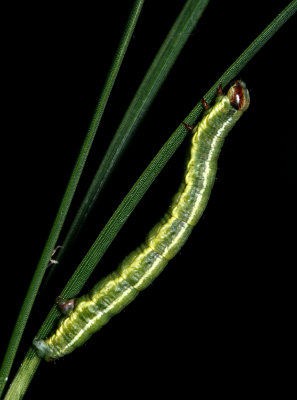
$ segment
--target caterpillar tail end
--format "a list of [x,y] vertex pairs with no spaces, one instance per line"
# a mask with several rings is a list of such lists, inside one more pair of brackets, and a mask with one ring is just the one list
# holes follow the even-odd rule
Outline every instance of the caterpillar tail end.
[[34,338],[33,343],[33,347],[36,349],[38,356],[45,359],[45,361],[50,362],[55,360],[56,358],[54,356],[52,351],[45,341],[41,339]]

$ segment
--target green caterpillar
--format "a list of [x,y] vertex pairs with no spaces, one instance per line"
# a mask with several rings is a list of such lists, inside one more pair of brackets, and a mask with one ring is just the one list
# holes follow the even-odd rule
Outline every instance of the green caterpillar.
[[168,210],[160,222],[155,225],[148,235],[144,243],[124,259],[115,271],[104,278],[87,294],[77,299],[67,300],[59,299],[60,308],[68,315],[62,319],[56,332],[46,340],[34,339],[33,344],[41,357],[48,361],[52,361],[69,353],[86,342],[93,333],[97,331],[125,307],[160,274],[170,260],[178,253],[201,216],[207,204],[215,180],[218,158],[225,139],[228,133],[249,105],[249,93],[244,82],[236,81],[230,88],[226,96],[219,87],[216,103],[211,108],[203,101],[206,111],[200,123],[194,128],[190,128],[193,132],[192,143],[183,181]]

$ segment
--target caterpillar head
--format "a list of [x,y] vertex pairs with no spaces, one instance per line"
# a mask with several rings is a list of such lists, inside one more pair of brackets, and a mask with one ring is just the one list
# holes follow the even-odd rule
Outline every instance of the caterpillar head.
[[227,93],[227,96],[232,106],[239,111],[244,111],[248,108],[250,103],[250,99],[249,92],[244,82],[240,80],[237,80],[229,89]]

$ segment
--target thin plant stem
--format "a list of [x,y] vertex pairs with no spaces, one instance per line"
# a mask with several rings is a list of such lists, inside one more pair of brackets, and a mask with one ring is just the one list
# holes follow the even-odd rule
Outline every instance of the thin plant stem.
[[46,269],[48,265],[64,222],[72,200],[93,141],[110,94],[133,32],[138,18],[143,5],[144,0],[137,0],[134,5],[110,70],[102,93],[100,99],[96,108],[94,117],[89,128],[70,178],[45,246],[29,287],[19,314],[0,370],[0,397],[9,375],[20,341],[28,319],[35,299],[43,278]]

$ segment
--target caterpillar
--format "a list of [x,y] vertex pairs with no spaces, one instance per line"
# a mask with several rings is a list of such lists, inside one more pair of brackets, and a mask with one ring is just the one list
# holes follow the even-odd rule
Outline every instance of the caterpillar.
[[57,302],[61,309],[66,315],[61,321],[55,333],[45,340],[35,338],[33,344],[39,355],[47,361],[52,361],[69,353],[86,342],[92,334],[100,329],[109,321],[111,317],[118,313],[125,307],[160,274],[167,264],[180,250],[200,218],[207,204],[215,179],[217,167],[217,161],[226,136],[243,113],[249,107],[250,99],[248,89],[243,81],[238,80],[229,89],[225,96],[220,86],[215,104],[210,108],[204,99],[203,104],[206,111],[201,121],[196,127],[192,128],[185,124],[193,133],[189,157],[186,166],[184,178],[168,210],[161,220],[151,230],[142,244],[122,261],[115,271],[100,280],[88,294],[76,299],[66,300],[58,298]]

